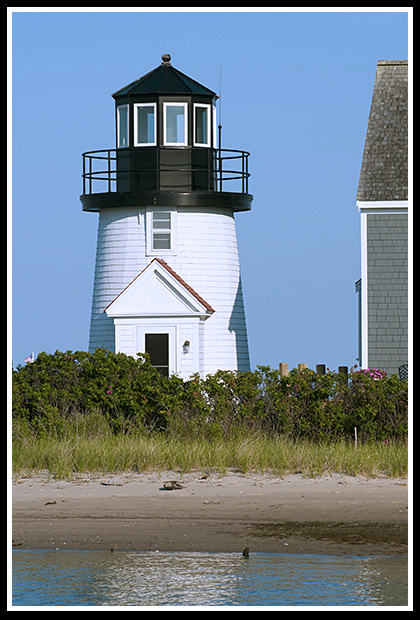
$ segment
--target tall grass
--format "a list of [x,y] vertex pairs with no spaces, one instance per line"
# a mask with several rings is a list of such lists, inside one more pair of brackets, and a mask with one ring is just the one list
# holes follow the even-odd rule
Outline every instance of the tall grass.
[[[197,375],[185,382],[177,376],[161,377],[147,359],[139,359],[99,349],[92,354],[80,352],[39,353],[36,362],[14,370],[12,385],[13,471],[17,473],[46,470],[60,477],[68,477],[75,473],[106,473],[155,470],[209,470],[222,473],[231,470],[242,472],[271,472],[277,475],[299,472],[310,475],[336,472],[353,475],[402,477],[407,475],[408,383],[393,376],[386,378],[373,373],[351,373],[348,377],[332,372],[319,376],[315,372],[292,370],[286,378],[276,369],[261,366],[252,372],[219,371],[201,380]],[[359,435],[357,449],[354,443],[354,428]]]
[[378,442],[355,445],[344,440],[319,442],[315,443],[308,440],[295,440],[258,434],[239,435],[230,439],[182,438],[159,435],[149,436],[134,432],[127,435],[116,435],[110,432],[95,433],[74,433],[65,438],[58,438],[50,435],[38,436],[27,434],[23,437],[14,436],[12,459],[13,473],[28,474],[45,469],[59,478],[68,478],[75,474],[86,473],[107,474],[134,471],[139,472],[173,470],[181,472],[188,472],[193,470],[225,473],[232,470],[246,474],[252,472],[270,473],[279,476],[297,472],[310,476],[320,475],[326,473],[340,473],[353,476],[360,475],[368,477],[406,477],[408,468],[406,444],[400,441],[383,443]]

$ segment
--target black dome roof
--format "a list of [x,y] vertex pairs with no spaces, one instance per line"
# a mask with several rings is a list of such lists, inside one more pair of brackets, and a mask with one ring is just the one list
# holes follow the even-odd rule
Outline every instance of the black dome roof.
[[165,53],[162,57],[163,61],[159,66],[143,76],[112,94],[114,98],[130,95],[157,94],[163,94],[167,95],[176,94],[193,94],[217,97],[216,93],[181,72],[170,64],[170,55]]

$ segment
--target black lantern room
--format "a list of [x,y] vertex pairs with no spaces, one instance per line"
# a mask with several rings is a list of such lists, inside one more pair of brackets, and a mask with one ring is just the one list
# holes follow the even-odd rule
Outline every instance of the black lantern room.
[[93,151],[83,154],[83,192],[81,199],[84,211],[98,211],[102,208],[110,207],[142,205],[227,206],[240,210],[249,210],[253,198],[248,192],[248,152],[220,148],[220,129],[216,121],[216,93],[181,72],[171,65],[170,54],[164,54],[160,65],[142,77],[112,94],[115,104],[116,148],[103,151]]

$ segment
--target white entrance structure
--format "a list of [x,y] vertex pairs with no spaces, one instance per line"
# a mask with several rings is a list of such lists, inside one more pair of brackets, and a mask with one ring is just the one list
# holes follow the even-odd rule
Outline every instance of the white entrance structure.
[[203,299],[162,259],[154,258],[148,265],[111,303],[105,310],[107,316],[113,318],[115,333],[115,349],[134,356],[139,352],[145,351],[149,348],[152,364],[154,361],[164,374],[178,374],[187,378],[196,371],[203,372],[203,357],[201,353],[204,347],[204,323],[214,312],[213,308]]

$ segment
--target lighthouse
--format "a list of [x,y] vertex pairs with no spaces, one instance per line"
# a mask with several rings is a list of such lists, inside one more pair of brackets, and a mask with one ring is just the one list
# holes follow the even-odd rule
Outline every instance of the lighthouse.
[[198,372],[203,377],[220,369],[246,371],[250,366],[245,314],[235,221],[236,214],[250,210],[253,197],[248,192],[248,151],[221,148],[221,127],[217,125],[217,94],[172,66],[170,54],[163,54],[161,62],[156,68],[114,93],[116,148],[83,153],[83,192],[81,199],[83,211],[99,214],[89,342],[89,351],[101,348],[134,356],[146,352],[154,366],[165,376],[176,374],[185,379]]

